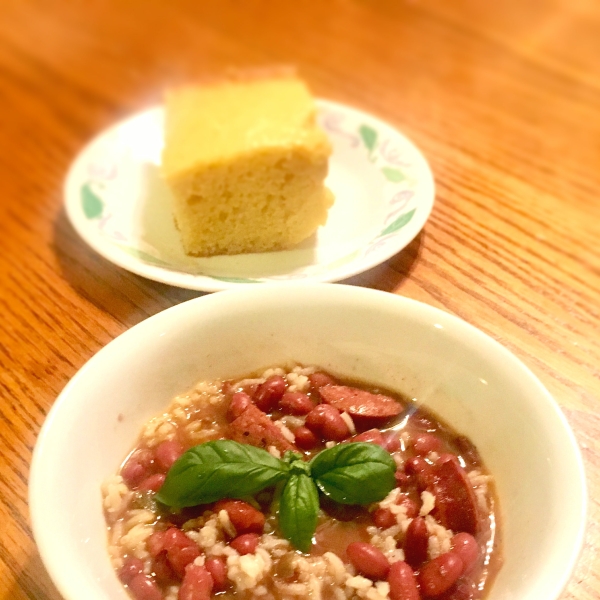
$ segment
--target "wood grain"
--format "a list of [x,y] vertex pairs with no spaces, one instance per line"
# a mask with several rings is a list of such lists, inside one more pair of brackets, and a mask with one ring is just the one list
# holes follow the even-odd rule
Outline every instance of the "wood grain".
[[68,223],[61,206],[63,177],[74,156],[91,137],[120,118],[159,101],[163,87],[231,67],[294,63],[318,95],[357,106],[393,123],[415,141],[429,159],[437,182],[436,206],[424,230],[409,247],[383,265],[349,281],[422,300],[459,315],[503,343],[533,369],[561,405],[581,444],[588,476],[591,504],[585,549],[563,599],[599,599],[600,493],[600,134],[600,4],[595,0],[507,0],[498,4],[476,0],[340,0],[293,3],[258,0],[209,2],[107,1],[88,3],[7,0],[0,5],[0,311],[0,523],[0,598],[54,600],[59,598],[40,562],[31,536],[27,505],[27,476],[34,441],[48,409],[69,378],[102,346],[129,327],[160,310],[198,295],[141,279],[108,263],[82,244]]

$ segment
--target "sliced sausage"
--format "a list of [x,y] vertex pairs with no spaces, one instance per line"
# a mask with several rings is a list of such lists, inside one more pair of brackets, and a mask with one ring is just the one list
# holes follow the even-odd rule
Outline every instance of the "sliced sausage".
[[270,446],[273,446],[283,453],[289,450],[298,452],[298,448],[287,440],[280,429],[273,422],[269,417],[254,405],[249,405],[242,413],[242,414],[231,422],[228,429],[228,437],[235,441],[266,449]]
[[465,532],[476,535],[478,528],[478,513],[476,496],[464,469],[455,460],[448,460],[433,466],[434,480],[432,491],[436,499],[434,510],[432,514],[442,525],[456,533]]
[[335,385],[330,385],[319,388],[319,392],[324,402],[333,406],[341,412],[347,412],[351,417],[366,420],[384,420],[396,416],[402,411],[403,407],[400,403],[391,397],[380,394],[375,394],[352,387]]

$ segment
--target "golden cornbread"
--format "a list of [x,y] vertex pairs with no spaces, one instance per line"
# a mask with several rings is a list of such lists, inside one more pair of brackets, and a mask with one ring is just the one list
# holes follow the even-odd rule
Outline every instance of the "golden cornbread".
[[331,146],[325,134],[316,124],[316,107],[313,99],[304,83],[293,75],[242,81],[228,81],[176,90],[166,94],[165,143],[162,158],[162,174],[174,194],[174,214],[186,253],[199,256],[269,251],[289,248],[310,236],[325,220],[334,198],[323,183],[327,173]]

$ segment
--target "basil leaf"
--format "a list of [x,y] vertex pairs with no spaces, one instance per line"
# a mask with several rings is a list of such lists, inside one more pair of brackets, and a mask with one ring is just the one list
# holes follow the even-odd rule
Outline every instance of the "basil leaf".
[[254,494],[288,477],[289,466],[262,449],[229,440],[217,440],[198,445],[184,453],[174,464],[169,471],[165,481],[155,498],[165,505],[179,508],[210,503],[223,498],[238,498]]
[[347,443],[338,445],[321,452],[309,463],[311,468],[312,476],[319,489],[327,496],[338,503],[347,504],[366,504],[383,499],[395,486],[395,477],[396,465],[389,453],[379,446],[371,443]]
[[319,498],[317,489],[310,476],[303,473],[292,474],[286,483],[281,494],[279,512],[279,525],[284,537],[290,541],[295,547],[305,553],[309,552],[312,544],[312,538],[316,529],[319,510]]

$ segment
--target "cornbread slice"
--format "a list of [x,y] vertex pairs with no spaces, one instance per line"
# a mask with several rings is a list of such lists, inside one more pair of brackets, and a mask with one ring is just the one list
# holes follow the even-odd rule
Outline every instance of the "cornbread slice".
[[289,248],[307,238],[326,221],[328,209],[333,204],[333,196],[323,183],[327,173],[331,146],[324,132],[316,125],[316,105],[305,84],[295,76],[285,75],[276,77],[222,82],[180,89],[168,93],[166,99],[165,143],[162,158],[162,174],[174,194],[174,215],[187,254],[201,256],[271,251]]

